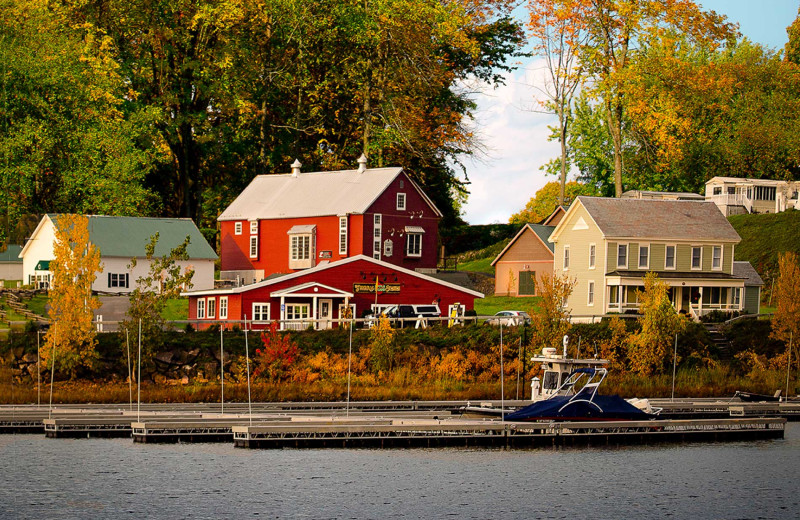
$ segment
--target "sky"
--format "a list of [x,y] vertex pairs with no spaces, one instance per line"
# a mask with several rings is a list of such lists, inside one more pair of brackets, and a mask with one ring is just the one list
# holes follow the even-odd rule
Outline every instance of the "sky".
[[[540,61],[530,59],[521,63],[518,69],[505,75],[505,85],[495,89],[486,88],[474,97],[478,104],[474,124],[486,151],[478,160],[466,159],[465,164],[469,181],[470,196],[462,209],[464,219],[471,224],[507,223],[510,215],[522,209],[525,205],[545,183],[556,180],[554,176],[546,176],[540,167],[560,154],[558,142],[548,141],[548,126],[556,123],[552,116],[532,111],[536,84],[542,85],[543,72]],[[741,34],[751,40],[774,49],[782,49],[788,38],[785,30],[797,16],[800,0],[698,0],[699,4],[706,10],[713,10],[728,17],[729,21],[738,23]]]

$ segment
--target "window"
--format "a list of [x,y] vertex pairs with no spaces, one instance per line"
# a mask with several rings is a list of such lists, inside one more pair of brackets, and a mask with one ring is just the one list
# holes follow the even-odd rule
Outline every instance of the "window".
[[242,233],[242,222],[235,222],[235,235],[241,235]]
[[338,313],[339,319],[352,319],[356,318],[356,304],[349,304],[349,308],[343,304],[339,304],[338,309]]
[[407,237],[406,248],[407,256],[416,257],[421,257],[422,239],[422,233],[407,233]]
[[733,288],[733,304],[737,307],[741,305],[741,288],[736,287],[738,288]]
[[594,244],[590,244],[589,249],[589,269],[594,269],[595,267],[596,255],[596,245]]
[[776,187],[760,186],[755,186],[755,200],[774,201],[776,198]]
[[722,192],[722,187],[720,186],[715,186],[713,189],[713,195],[720,195]]
[[208,298],[207,303],[207,318],[212,319],[216,317],[216,299],[214,298]]
[[722,246],[714,246],[712,254],[712,269],[717,270],[722,270]]
[[697,246],[692,248],[691,267],[693,269],[702,269],[702,247]]
[[126,273],[108,273],[108,288],[129,288],[129,275]]
[[343,217],[339,217],[339,254],[343,256],[347,255],[348,245],[348,220],[346,216],[341,216]]
[[727,194],[731,195],[735,195],[736,193],[736,187],[732,186],[728,186],[730,187],[727,187]]
[[258,258],[258,237],[259,236],[255,235],[254,236],[250,236],[250,258]]
[[226,296],[224,297],[220,297],[219,304],[219,319],[228,319],[228,297]]
[[250,221],[250,235],[254,235],[258,233],[258,221],[253,220],[255,221]]
[[569,246],[565,246],[564,248],[563,269],[565,270],[569,269],[570,261],[570,251]]
[[588,305],[592,306],[594,303],[594,298],[595,282],[593,281],[589,281],[588,284]]
[[299,320],[308,319],[309,315],[309,304],[286,304],[285,319],[288,320]]
[[291,245],[291,260],[297,261],[298,260],[309,260],[311,256],[311,235],[293,235],[290,237]]
[[396,204],[396,208],[398,211],[402,211],[406,210],[406,194],[404,193],[397,193]]
[[675,269],[675,254],[676,246],[672,245],[667,245],[665,248],[665,269]]
[[380,260],[381,256],[382,220],[382,214],[375,214],[374,217],[373,242],[373,258]]
[[386,257],[391,257],[393,253],[393,242],[389,239],[388,239],[384,241],[383,246],[383,255]]
[[617,261],[617,267],[626,268],[628,263],[627,260],[627,244],[618,244]]
[[200,297],[197,301],[197,318],[200,319],[204,319],[205,317],[205,299],[201,298]]
[[649,266],[649,245],[639,245],[639,261],[638,265],[640,269],[647,269]]
[[257,322],[270,321],[270,304],[258,302],[252,304],[252,321]]

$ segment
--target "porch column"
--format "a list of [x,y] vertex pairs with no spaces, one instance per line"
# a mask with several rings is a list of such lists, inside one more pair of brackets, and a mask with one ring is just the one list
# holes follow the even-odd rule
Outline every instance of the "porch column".
[[281,295],[280,302],[280,310],[279,314],[280,324],[280,330],[285,330],[284,326],[285,312],[285,297]]
[[704,294],[703,287],[699,285],[698,289],[699,293],[698,308],[698,318],[702,315],[702,311]]
[[[312,299],[312,320],[316,320],[318,312],[317,311],[317,302],[318,304],[317,296],[313,296]],[[318,322],[314,321],[314,330],[318,330],[319,326]]]

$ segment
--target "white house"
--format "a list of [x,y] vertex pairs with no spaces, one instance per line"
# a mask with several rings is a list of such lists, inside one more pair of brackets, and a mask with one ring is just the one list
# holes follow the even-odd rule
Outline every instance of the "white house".
[[792,209],[798,209],[798,193],[800,189],[800,181],[792,181],[727,177],[712,177],[706,182],[705,191],[705,200],[714,202],[725,216],[750,213],[776,213]]
[[[149,273],[149,265],[145,257],[145,248],[153,234],[158,233],[159,238],[154,255],[159,258],[181,244],[188,235],[191,241],[188,248],[189,260],[177,262],[183,271],[190,268],[194,270],[193,289],[205,290],[214,288],[214,263],[217,256],[191,219],[126,217],[89,215],[89,241],[100,249],[102,271],[91,286],[93,291],[103,293],[128,293],[136,289],[136,279]],[[48,214],[43,217],[19,254],[23,264],[23,282],[38,288],[48,288],[51,281],[50,263],[54,258],[54,244],[58,215]],[[137,258],[137,267],[130,268],[132,258]]]

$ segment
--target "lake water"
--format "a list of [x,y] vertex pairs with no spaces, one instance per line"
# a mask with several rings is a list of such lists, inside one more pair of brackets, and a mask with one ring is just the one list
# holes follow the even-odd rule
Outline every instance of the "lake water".
[[229,444],[140,445],[128,439],[101,440],[46,439],[41,435],[0,435],[0,518],[170,518],[524,518],[764,518],[787,519],[800,517],[800,423],[788,424],[785,440],[729,443],[702,443],[609,449],[403,449],[255,450],[235,449]]

